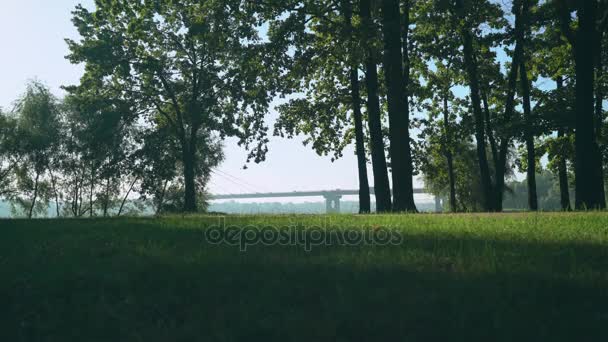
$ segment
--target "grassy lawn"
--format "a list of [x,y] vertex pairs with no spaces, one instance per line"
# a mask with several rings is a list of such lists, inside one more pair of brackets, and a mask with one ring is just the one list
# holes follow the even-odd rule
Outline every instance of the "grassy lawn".
[[[300,242],[246,245],[246,252],[234,243],[234,233],[228,242],[207,241],[220,223],[216,217],[171,217],[155,219],[0,221],[0,341],[361,341],[608,341],[608,213],[580,214],[424,215],[402,216],[279,216],[227,217],[226,226],[250,227],[242,236],[252,238],[255,228],[274,226],[283,238],[298,238]],[[392,245],[339,239],[364,233],[371,237],[393,236]],[[323,239],[333,244],[318,244]]]

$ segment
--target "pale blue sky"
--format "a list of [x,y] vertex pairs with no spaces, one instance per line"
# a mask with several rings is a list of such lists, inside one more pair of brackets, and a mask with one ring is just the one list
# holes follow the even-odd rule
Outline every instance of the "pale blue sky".
[[[57,96],[62,96],[61,86],[77,83],[83,67],[70,64],[64,57],[68,53],[64,38],[76,38],[77,34],[71,23],[71,11],[79,2],[89,6],[94,2],[90,0],[0,0],[0,94],[0,106],[7,110],[11,108],[13,102],[23,91],[27,80],[37,78],[50,86]],[[356,159],[351,150],[347,152],[342,160],[332,163],[329,157],[319,157],[310,148],[302,146],[300,140],[287,140],[273,137],[267,161],[260,165],[250,165],[247,170],[243,170],[246,154],[234,141],[228,140],[226,144],[226,160],[212,181],[209,189],[214,193],[233,193],[275,191],[345,189],[356,189],[358,185]],[[370,167],[370,184],[374,184]]]

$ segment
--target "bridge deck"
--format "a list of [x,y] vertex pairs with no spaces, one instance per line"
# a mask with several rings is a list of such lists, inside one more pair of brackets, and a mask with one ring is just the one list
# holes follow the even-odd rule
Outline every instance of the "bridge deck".
[[[337,190],[315,191],[299,191],[287,192],[265,193],[235,194],[227,194],[211,195],[209,200],[238,199],[245,199],[268,198],[280,198],[303,197],[328,197],[358,195],[360,190]],[[414,189],[414,194],[428,194],[428,192],[424,189]],[[370,190],[370,194],[376,194],[373,186]]]

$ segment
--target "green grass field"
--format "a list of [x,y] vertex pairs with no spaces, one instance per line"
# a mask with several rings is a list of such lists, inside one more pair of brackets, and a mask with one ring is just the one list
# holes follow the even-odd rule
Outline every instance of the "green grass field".
[[[425,215],[399,216],[279,216],[227,217],[226,226],[277,227],[284,237],[298,237],[303,241],[315,241],[308,252],[304,243],[248,245],[245,252],[239,246],[207,242],[211,226],[218,223],[218,217],[172,217],[155,219],[0,221],[0,341],[398,341],[608,341],[608,213],[579,214]],[[402,241],[398,244],[346,243],[335,238],[332,245],[317,245],[318,239],[372,231],[374,236],[390,234]]]

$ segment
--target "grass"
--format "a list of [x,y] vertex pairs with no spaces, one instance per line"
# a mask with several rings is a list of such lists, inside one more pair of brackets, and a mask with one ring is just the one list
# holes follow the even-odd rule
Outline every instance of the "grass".
[[272,216],[228,217],[226,223],[231,226],[272,226],[294,235],[286,226],[324,226],[324,231],[307,229],[304,238],[332,237],[347,232],[378,231],[389,232],[403,240],[400,244],[383,246],[366,244],[313,246],[309,252],[304,245],[251,245],[243,253],[238,246],[207,243],[205,236],[218,221],[216,217],[184,217],[77,220],[0,220],[0,341],[442,341],[608,341],[608,214],[600,213],[546,214],[368,216]]

